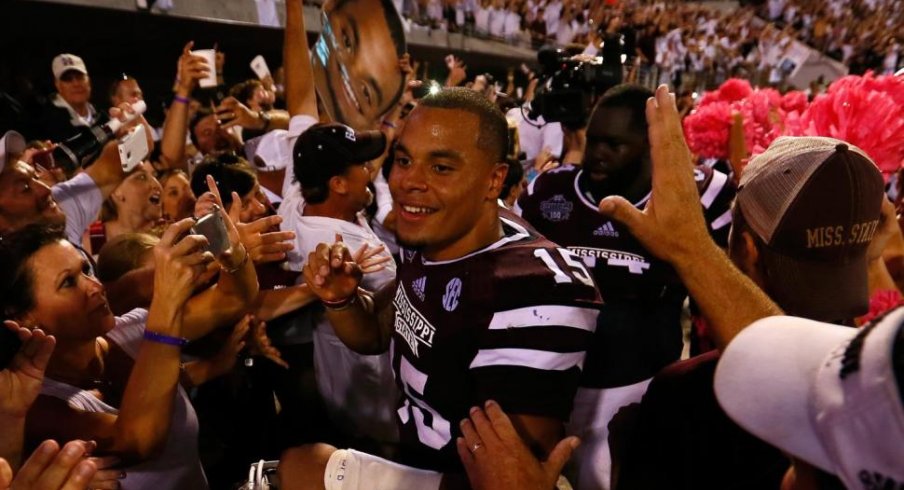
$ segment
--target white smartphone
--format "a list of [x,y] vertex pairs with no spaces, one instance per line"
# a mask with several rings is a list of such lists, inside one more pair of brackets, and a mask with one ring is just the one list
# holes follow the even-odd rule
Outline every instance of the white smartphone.
[[250,66],[258,78],[262,80],[267,77],[271,75],[270,71],[266,62],[266,61],[262,55],[258,55],[251,61]]
[[149,152],[145,128],[143,124],[139,124],[132,129],[118,141],[118,149],[122,167],[125,172],[130,172],[136,168],[147,156]]

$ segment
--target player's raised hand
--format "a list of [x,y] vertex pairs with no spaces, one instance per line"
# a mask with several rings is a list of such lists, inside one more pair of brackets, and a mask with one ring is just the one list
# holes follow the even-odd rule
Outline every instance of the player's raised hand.
[[643,211],[638,210],[621,196],[610,196],[600,202],[599,211],[625,224],[642,245],[659,258],[675,264],[707,248],[700,245],[711,241],[701,207],[693,173],[694,169],[691,154],[685,141],[674,97],[663,84],[647,102],[646,111],[653,169],[652,184],[652,194]]
[[340,303],[350,298],[357,293],[363,274],[360,266],[356,263],[352,254],[342,239],[341,235],[337,234],[335,243],[331,244],[320,243],[314,251],[310,253],[303,270],[305,280],[313,293],[325,303]]

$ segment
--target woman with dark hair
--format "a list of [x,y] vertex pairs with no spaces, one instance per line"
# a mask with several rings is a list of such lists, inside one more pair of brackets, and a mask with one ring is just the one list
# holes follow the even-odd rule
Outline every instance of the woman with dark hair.
[[[0,250],[0,313],[23,328],[43,330],[56,338],[57,346],[49,361],[41,394],[28,413],[26,439],[33,443],[46,439],[97,441],[97,453],[120,457],[125,467],[122,489],[205,489],[208,485],[198,458],[197,418],[185,392],[179,386],[181,347],[190,339],[206,335],[212,328],[183,321],[192,317],[189,301],[214,257],[204,248],[208,241],[202,236],[189,234],[194,220],[187,219],[171,225],[154,248],[154,294],[149,310],[137,309],[119,318],[111,313],[102,284],[91,275],[87,259],[65,239],[61,228],[35,224],[2,238]],[[232,249],[218,258],[221,277],[230,277],[234,287],[249,289],[248,295],[256,295],[256,276],[238,234],[228,217],[224,215]],[[228,287],[223,278],[217,286]]]
[[191,182],[191,189],[198,198],[195,211],[196,217],[205,214],[213,203],[213,196],[207,190],[206,179],[208,175],[213,177],[221,191],[223,203],[226,209],[231,209],[233,192],[237,193],[241,200],[241,222],[246,224],[275,213],[269,200],[262,191],[255,172],[244,159],[233,154],[223,154],[215,157],[209,157],[196,167],[192,173]]
[[158,179],[163,189],[161,201],[163,219],[168,222],[173,222],[192,216],[196,201],[196,197],[191,188],[189,178],[185,171],[178,169],[171,169],[161,174]]

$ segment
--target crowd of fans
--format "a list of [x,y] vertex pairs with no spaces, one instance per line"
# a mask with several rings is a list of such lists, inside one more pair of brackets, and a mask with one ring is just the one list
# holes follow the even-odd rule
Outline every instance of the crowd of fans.
[[828,2],[819,1],[771,0],[761,8],[745,7],[729,11],[694,4],[662,2],[619,3],[613,6],[601,1],[579,1],[465,0],[446,2],[432,0],[428,2],[409,1],[397,4],[399,11],[414,24],[539,47],[545,44],[592,46],[587,50],[594,53],[603,39],[621,39],[626,60],[637,68],[640,82],[654,86],[661,82],[693,92],[711,89],[732,77],[746,78],[757,85],[782,85],[795,66],[782,64],[792,41],[798,40],[843,63],[854,74],[862,74],[868,70],[889,75],[904,65],[903,46],[904,19],[899,1]]
[[770,0],[764,4],[760,14],[780,26],[787,26],[792,35],[820,51],[848,66],[852,74],[861,74],[868,70],[884,74],[893,74],[904,62],[902,48],[904,44],[904,11],[900,2],[895,0],[816,1],[794,0]]
[[[518,37],[537,22],[561,44],[597,45],[601,40],[636,35],[630,80],[590,96],[586,120],[559,124],[531,113],[541,81],[531,72],[519,88],[513,70],[502,88],[488,74],[468,75],[463,60],[449,56],[446,85],[425,87],[408,53],[399,58],[400,90],[371,128],[330,122],[319,103],[300,2],[286,1],[285,62],[279,76],[225,83],[220,53],[213,65],[188,42],[180,55],[164,123],[155,129],[136,109],[145,96],[138,79],[125,75],[112,84],[103,108],[94,107],[89,66],[76,54],[62,53],[49,62],[56,91],[42,107],[29,110],[0,140],[0,480],[0,489],[414,489],[537,490],[562,489],[899,488],[904,482],[904,233],[885,178],[899,170],[904,154],[884,144],[882,172],[864,148],[824,135],[786,136],[709,166],[693,159],[682,128],[682,102],[660,82],[701,90],[732,75],[775,77],[769,59],[796,36],[830,47],[848,35],[812,37],[792,25],[812,7],[782,2],[784,28],[757,24],[750,9],[718,16],[694,6],[654,6],[631,10],[514,0],[510,3],[402,5],[404,11],[455,27]],[[120,139],[143,134],[148,156],[128,170]],[[85,158],[75,169],[59,164],[63,147]],[[113,119],[124,123],[109,142],[98,128]],[[901,138],[876,126],[873,139]],[[97,146],[75,146],[74,135]],[[880,8],[877,0],[853,8]]]

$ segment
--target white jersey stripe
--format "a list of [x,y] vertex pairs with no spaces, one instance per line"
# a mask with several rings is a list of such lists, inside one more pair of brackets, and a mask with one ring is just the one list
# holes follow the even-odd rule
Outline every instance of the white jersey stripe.
[[561,326],[570,327],[592,332],[596,327],[597,317],[599,312],[595,309],[557,305],[538,305],[504,311],[495,312],[488,328],[490,330],[545,326]]
[[704,208],[708,209],[713,203],[728,181],[728,177],[726,174],[716,171],[714,171],[709,185],[700,200]]
[[560,371],[569,369],[576,366],[582,367],[586,352],[561,353],[530,349],[503,348],[501,349],[480,349],[470,365],[471,369],[488,366],[519,366],[543,370],[555,370]]
[[727,225],[731,224],[732,219],[731,208],[717,218],[711,223],[711,227],[713,230],[717,230]]
[[427,375],[421,372],[417,369],[403,356],[400,361],[400,377],[403,382],[414,389],[418,395],[423,396],[423,395],[427,381]]

